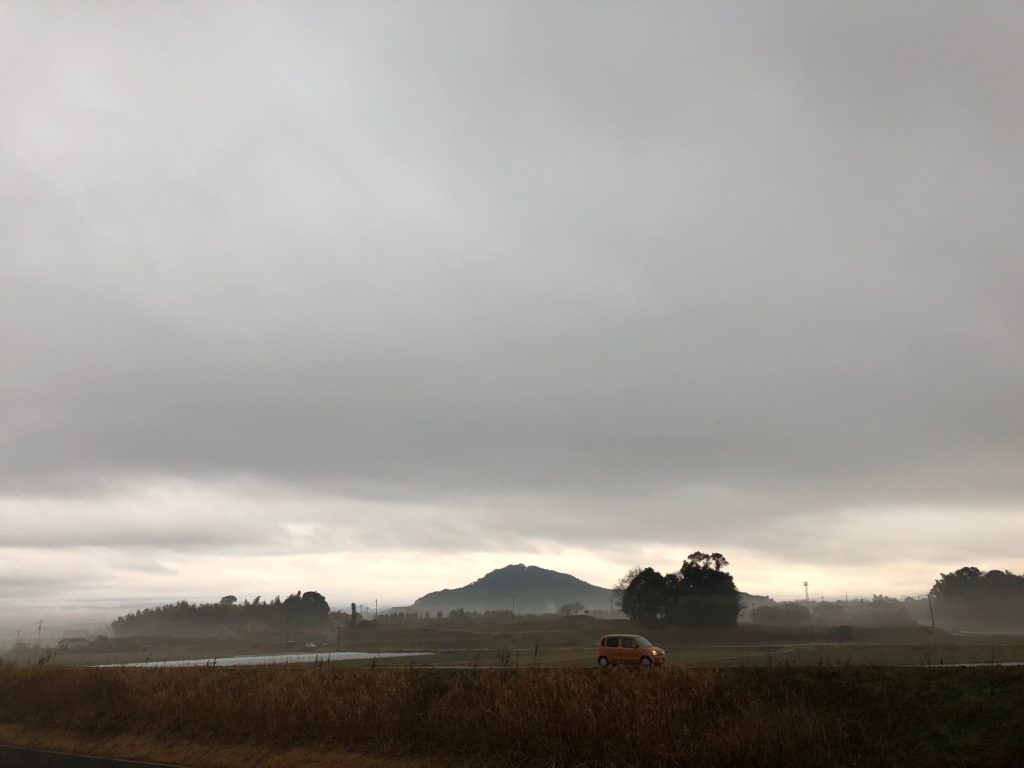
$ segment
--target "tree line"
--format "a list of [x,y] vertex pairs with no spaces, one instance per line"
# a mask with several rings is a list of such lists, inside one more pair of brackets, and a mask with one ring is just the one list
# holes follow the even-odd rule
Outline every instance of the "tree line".
[[259,595],[251,601],[245,600],[240,603],[234,595],[227,595],[215,603],[196,604],[183,601],[138,611],[118,617],[111,625],[112,633],[118,637],[161,636],[191,636],[229,632],[247,632],[263,634],[277,631],[285,637],[329,629],[330,607],[323,595],[315,591],[298,591],[282,600],[280,596],[264,603]]
[[[933,622],[943,627],[1000,631],[1024,629],[1024,576],[1001,570],[984,571],[970,565],[941,575],[925,598],[896,599],[878,595],[869,600],[780,603],[755,607],[751,617],[755,623],[796,626],[805,624],[878,626]],[[632,568],[613,589],[623,613],[639,623],[698,628],[735,628],[743,605],[724,555],[697,551],[687,556],[678,571],[663,574],[650,567]],[[240,602],[231,594],[214,603],[199,604],[181,601],[120,616],[110,625],[115,636],[192,636],[225,633],[278,634],[287,638],[322,632],[331,628],[331,609],[323,595],[315,591],[299,592],[264,602],[260,596]],[[513,616],[509,611],[490,611],[480,614],[459,609],[447,612],[448,618]],[[579,604],[567,604],[559,612],[569,616],[582,610]]]
[[[758,606],[751,611],[754,623],[793,626],[812,624],[824,625],[893,626],[904,624],[933,624],[950,628],[1001,631],[1024,629],[1024,576],[1001,570],[983,571],[971,565],[949,573],[943,573],[925,597],[893,598],[877,594],[870,600],[802,602],[798,601]],[[697,628],[735,627],[743,606],[732,576],[724,569],[729,563],[721,553],[708,554],[698,551],[688,556],[678,571],[664,575],[650,567],[637,567],[628,572],[613,589],[622,611],[632,619],[644,624],[658,624]]]
[[1024,629],[1024,576],[1001,570],[981,571],[978,567],[966,566],[951,573],[941,574],[929,593],[933,599],[935,620],[943,625],[961,629],[975,629],[999,631]]
[[891,626],[925,624],[930,620],[927,599],[910,597],[901,599],[875,594],[871,599],[858,599],[838,601],[819,601],[811,603],[793,601],[757,606],[752,609],[752,621],[757,624],[776,626],[806,626],[810,625],[829,626],[853,625],[860,626]]

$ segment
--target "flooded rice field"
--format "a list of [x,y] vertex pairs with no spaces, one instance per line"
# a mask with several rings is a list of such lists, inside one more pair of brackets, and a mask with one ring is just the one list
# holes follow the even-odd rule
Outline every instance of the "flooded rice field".
[[425,652],[352,652],[338,651],[326,653],[295,653],[268,655],[247,655],[217,658],[171,660],[163,661],[151,661],[98,665],[102,667],[150,667],[257,666],[262,665],[328,663],[342,661],[353,661],[389,658],[429,656],[434,654]]

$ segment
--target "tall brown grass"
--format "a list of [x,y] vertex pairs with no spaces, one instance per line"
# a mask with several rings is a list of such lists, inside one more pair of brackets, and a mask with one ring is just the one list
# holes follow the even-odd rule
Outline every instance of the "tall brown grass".
[[[880,747],[898,761],[899,752],[871,740],[871,723],[858,723],[856,717],[879,719],[879,729],[891,735],[896,709],[919,699],[921,686],[902,674],[928,670],[898,670],[890,688],[863,674],[880,670],[826,669],[617,669],[606,672],[587,669],[345,669],[303,666],[251,668],[121,669],[20,668],[0,666],[0,721],[41,729],[58,728],[83,735],[132,734],[215,744],[257,744],[280,750],[304,746],[349,750],[364,754],[442,757],[482,766],[809,766],[865,764]],[[1024,675],[1017,671],[1011,695],[1024,693]],[[987,759],[1014,745],[988,743]]]

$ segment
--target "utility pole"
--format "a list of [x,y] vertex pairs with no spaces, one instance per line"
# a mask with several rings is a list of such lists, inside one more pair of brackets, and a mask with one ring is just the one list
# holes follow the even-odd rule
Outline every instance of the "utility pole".
[[41,633],[42,627],[44,623],[44,620],[39,620],[37,628],[37,645],[41,647]]
[[374,619],[376,621],[378,614],[378,600],[379,599],[375,598],[375,602]]
[[809,599],[809,591],[808,587],[809,585],[807,581],[804,581],[803,584],[805,591],[805,602],[810,602]]
[[934,630],[935,626],[935,623],[933,610],[931,597],[930,592],[927,595],[930,617],[931,622],[931,626]]

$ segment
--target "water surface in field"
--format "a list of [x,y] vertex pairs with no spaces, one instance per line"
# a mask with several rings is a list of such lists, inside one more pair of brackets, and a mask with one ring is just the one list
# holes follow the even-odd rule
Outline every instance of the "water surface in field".
[[422,652],[348,652],[341,651],[326,653],[296,653],[269,655],[257,655],[217,658],[156,661],[101,665],[107,667],[162,667],[243,666],[286,664],[326,663],[338,661],[370,660],[376,658],[386,658],[428,656],[434,654]]

